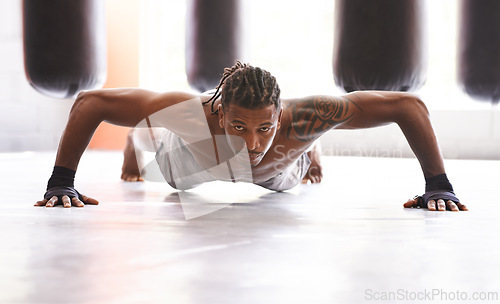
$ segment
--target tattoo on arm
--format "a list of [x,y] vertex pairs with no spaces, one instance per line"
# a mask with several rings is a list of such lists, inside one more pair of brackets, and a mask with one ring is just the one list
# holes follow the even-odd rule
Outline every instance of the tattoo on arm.
[[352,110],[352,105],[360,110],[362,109],[353,101],[347,97],[314,96],[314,97],[303,102],[299,103],[295,103],[291,105],[292,121],[291,126],[287,132],[287,138],[293,138],[304,142],[308,142],[315,139],[328,130],[333,128],[337,125],[351,121],[354,114]]

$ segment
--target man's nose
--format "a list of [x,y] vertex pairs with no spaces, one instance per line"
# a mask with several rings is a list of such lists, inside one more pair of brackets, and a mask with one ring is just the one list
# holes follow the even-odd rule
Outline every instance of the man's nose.
[[256,135],[258,134],[251,133],[247,135],[245,139],[248,151],[252,151],[260,147],[260,141],[258,136]]

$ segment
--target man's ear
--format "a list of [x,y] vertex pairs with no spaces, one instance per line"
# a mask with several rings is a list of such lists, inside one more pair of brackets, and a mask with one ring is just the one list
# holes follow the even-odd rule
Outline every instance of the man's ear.
[[283,111],[283,107],[280,107],[280,110],[278,118],[277,129],[279,130],[281,126],[281,122]]
[[219,124],[220,128],[224,129],[224,115],[223,111],[222,104],[219,104],[218,107],[218,112]]

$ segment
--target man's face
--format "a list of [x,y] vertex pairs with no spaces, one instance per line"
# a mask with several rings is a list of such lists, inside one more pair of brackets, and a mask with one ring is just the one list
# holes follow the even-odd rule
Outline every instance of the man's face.
[[226,138],[232,150],[236,153],[242,149],[243,142],[240,140],[235,140],[235,138],[242,138],[247,147],[251,166],[255,166],[259,164],[266,153],[270,148],[277,131],[280,127],[282,108],[278,109],[273,105],[257,109],[249,109],[241,107],[237,105],[232,104],[223,110],[222,105],[219,105],[219,126],[225,130]]

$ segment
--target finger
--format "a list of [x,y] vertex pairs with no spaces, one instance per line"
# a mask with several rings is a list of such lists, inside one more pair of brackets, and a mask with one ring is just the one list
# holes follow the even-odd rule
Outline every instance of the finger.
[[84,195],[82,195],[83,201],[86,204],[94,205],[98,205],[99,203],[98,201],[92,198],[88,197]]
[[45,200],[37,201],[34,206],[45,206],[48,200],[47,199],[43,199]]
[[71,203],[69,197],[67,195],[63,195],[65,196],[62,196],[61,201],[62,199],[63,207],[65,208],[69,208],[71,207]]
[[57,203],[58,199],[56,196],[54,196],[50,198],[47,202],[45,206],[48,207],[52,207]]
[[321,179],[320,175],[318,170],[315,170],[314,173],[314,182],[316,183],[320,183]]
[[458,207],[453,201],[449,200],[446,203],[446,204],[449,210],[454,211],[459,211],[459,208]]
[[438,198],[437,205],[438,211],[445,211],[446,209],[446,205],[444,201],[445,200],[439,199]]
[[458,205],[459,210],[464,211],[468,211],[467,207],[464,205],[460,203],[456,203],[457,207]]
[[72,205],[78,207],[84,207],[84,203],[77,198],[79,197],[73,197],[71,200]]
[[433,200],[429,200],[427,204],[428,210],[432,211],[436,211],[436,202]]
[[129,175],[121,178],[124,179],[122,180],[129,182],[135,182],[144,181],[144,179],[142,177],[133,175]]
[[318,169],[320,168],[315,167],[310,171],[310,175],[311,177],[312,183],[320,183],[322,175],[320,170]]
[[417,200],[413,199],[409,199],[406,203],[403,204],[404,208],[412,208],[417,206]]

